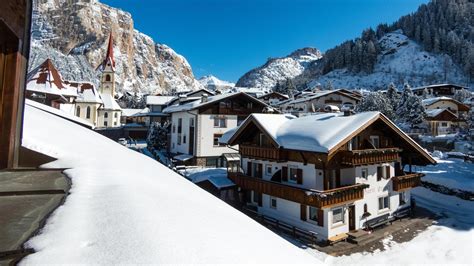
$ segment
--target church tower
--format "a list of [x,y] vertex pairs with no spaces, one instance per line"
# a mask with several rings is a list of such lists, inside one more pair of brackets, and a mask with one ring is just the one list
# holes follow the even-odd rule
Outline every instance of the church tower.
[[113,51],[113,36],[111,31],[109,38],[109,41],[106,56],[104,60],[101,65],[102,77],[101,75],[100,92],[102,94],[108,94],[114,97],[115,95],[115,63]]

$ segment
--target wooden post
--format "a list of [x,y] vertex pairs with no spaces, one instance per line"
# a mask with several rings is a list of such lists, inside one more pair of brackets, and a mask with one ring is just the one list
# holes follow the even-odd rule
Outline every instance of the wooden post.
[[19,152],[22,132],[24,93],[27,67],[27,63],[29,55],[29,42],[31,15],[31,4],[30,0],[2,0],[2,9],[0,9],[0,169],[9,168],[18,168]]

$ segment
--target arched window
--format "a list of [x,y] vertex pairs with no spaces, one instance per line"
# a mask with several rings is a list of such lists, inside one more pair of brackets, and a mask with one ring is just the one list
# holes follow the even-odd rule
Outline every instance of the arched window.
[[106,111],[104,114],[104,118],[108,118],[108,113]]
[[91,113],[91,109],[89,105],[86,110],[86,118],[89,119],[90,119]]
[[111,81],[111,77],[108,73],[105,78],[106,81],[109,82]]
[[80,106],[77,106],[76,111],[76,116],[80,117]]
[[114,117],[117,118],[118,118],[118,113],[114,113]]

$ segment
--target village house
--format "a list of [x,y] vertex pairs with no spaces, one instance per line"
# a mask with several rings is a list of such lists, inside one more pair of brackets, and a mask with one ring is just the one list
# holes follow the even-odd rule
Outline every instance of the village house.
[[184,104],[182,103],[190,102],[201,99],[202,95],[212,96],[216,95],[216,93],[211,91],[204,88],[201,89],[193,91],[181,92],[177,94],[179,95],[173,97],[168,103],[167,101],[167,105],[174,105],[179,103]]
[[328,91],[319,91],[312,93],[306,95],[296,99],[291,99],[280,103],[279,106],[282,111],[288,113],[293,113],[297,114],[302,113],[326,112],[339,111],[344,107],[352,109],[359,103],[361,97],[358,97],[354,94],[345,92],[341,90],[330,90]]
[[161,123],[163,123],[169,120],[169,114],[162,113],[164,112],[162,111],[176,99],[176,97],[174,96],[160,96],[162,95],[155,96],[149,95],[151,96],[146,96],[146,105],[148,109],[148,111],[147,115],[149,118],[149,122],[152,123],[156,122]]
[[282,94],[278,92],[271,92],[258,97],[258,99],[270,105],[275,107],[279,105],[280,103],[281,102],[289,99],[289,96],[287,95]]
[[469,90],[469,88],[465,86],[458,85],[452,84],[434,84],[432,85],[422,86],[414,88],[412,88],[412,92],[416,95],[418,96],[422,96],[423,95],[423,91],[427,90],[426,91],[430,97],[443,97],[441,96],[451,97],[459,90],[466,89],[464,90]]
[[444,97],[438,97],[426,99],[422,101],[426,111],[426,119],[430,131],[433,136],[449,134],[458,132],[462,130],[467,130],[467,125],[466,118],[469,111],[470,107],[451,98],[443,96]]
[[409,214],[411,202],[410,189],[420,184],[421,174],[413,172],[412,165],[422,165],[437,163],[425,150],[409,137],[384,115],[378,112],[371,112],[352,114],[348,111],[344,113],[330,113],[310,115],[298,118],[288,114],[253,114],[238,128],[225,134],[220,141],[232,146],[238,145],[241,158],[241,168],[233,166],[228,168],[228,176],[240,189],[242,204],[264,216],[269,217],[309,232],[314,232],[319,240],[336,241],[345,238],[347,234],[356,230],[376,227],[398,217]]
[[255,98],[245,93],[233,93],[213,96],[202,95],[199,100],[172,105],[162,111],[171,116],[171,129],[170,152],[177,155],[175,159],[183,161],[188,161],[189,164],[218,167],[225,165],[225,160],[223,154],[236,153],[235,147],[227,147],[219,143],[219,138],[227,131],[240,125],[250,114],[254,113],[273,112],[271,107]]

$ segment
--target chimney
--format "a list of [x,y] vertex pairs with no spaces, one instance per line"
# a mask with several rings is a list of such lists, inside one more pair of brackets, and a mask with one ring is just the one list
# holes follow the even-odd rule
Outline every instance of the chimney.
[[344,106],[343,105],[342,110],[344,114],[344,116],[350,116],[356,113],[354,111],[351,107],[347,106]]
[[201,99],[201,103],[209,102],[208,101],[208,94],[204,93],[203,95],[202,93]]

